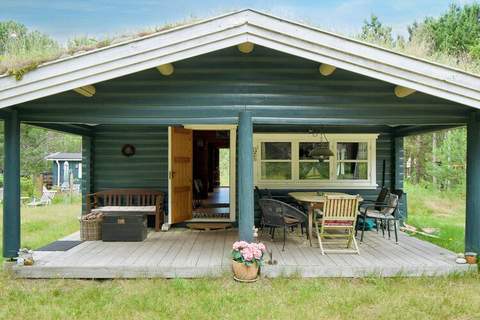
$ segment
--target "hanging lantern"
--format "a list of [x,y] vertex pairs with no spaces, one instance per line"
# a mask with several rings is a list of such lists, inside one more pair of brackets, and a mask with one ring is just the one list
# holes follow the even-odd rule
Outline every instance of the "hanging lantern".
[[[330,150],[329,145],[329,143],[324,133],[320,133],[320,141],[317,143],[315,143],[315,147],[309,152],[309,157],[314,158],[312,159],[317,159],[320,161],[324,161],[329,159],[329,157],[334,156],[334,153]],[[312,134],[315,136],[316,135],[312,130]]]

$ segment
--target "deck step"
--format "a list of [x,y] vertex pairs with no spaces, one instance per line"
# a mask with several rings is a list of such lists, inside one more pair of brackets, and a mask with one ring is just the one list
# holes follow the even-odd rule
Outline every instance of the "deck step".
[[232,224],[230,223],[191,223],[187,224],[187,227],[194,230],[202,230],[206,231],[215,230],[223,230],[227,229],[232,228]]

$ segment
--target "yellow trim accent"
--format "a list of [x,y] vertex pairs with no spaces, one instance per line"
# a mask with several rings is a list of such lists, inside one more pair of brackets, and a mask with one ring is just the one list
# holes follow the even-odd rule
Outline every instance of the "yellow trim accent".
[[73,89],[76,92],[86,97],[92,97],[96,92],[96,90],[94,86],[92,85],[89,85],[85,86]]

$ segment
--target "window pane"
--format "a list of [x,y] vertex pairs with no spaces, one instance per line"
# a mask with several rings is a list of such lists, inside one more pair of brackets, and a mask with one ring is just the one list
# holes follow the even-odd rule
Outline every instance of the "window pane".
[[354,180],[368,180],[368,167],[367,163],[363,162],[361,163],[337,163],[337,179]]
[[364,142],[344,142],[340,143],[337,143],[337,160],[368,160],[368,143]]
[[291,160],[291,142],[262,142],[261,149],[261,160]]
[[291,162],[262,162],[261,169],[261,180],[291,180]]
[[299,165],[299,176],[301,180],[329,180],[329,162],[301,162]]
[[299,156],[300,160],[311,160],[314,158],[310,157],[310,153],[314,148],[323,146],[324,147],[329,148],[329,143],[327,142],[303,142],[299,143]]

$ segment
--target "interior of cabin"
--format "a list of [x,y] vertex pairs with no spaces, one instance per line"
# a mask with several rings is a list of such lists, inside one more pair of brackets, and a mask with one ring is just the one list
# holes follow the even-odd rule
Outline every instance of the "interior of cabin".
[[193,219],[230,219],[230,132],[227,130],[193,130]]

